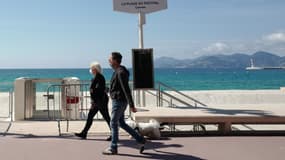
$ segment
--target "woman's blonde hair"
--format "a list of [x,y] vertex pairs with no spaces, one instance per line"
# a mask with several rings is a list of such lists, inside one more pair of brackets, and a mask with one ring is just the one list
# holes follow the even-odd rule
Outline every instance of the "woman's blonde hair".
[[102,70],[101,65],[97,62],[92,62],[90,65],[90,69],[96,69],[97,71],[98,72],[102,74],[103,71]]

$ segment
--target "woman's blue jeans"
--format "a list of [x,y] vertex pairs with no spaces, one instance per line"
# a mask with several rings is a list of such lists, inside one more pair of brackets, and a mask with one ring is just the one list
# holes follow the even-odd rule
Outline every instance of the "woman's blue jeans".
[[126,124],[124,114],[125,111],[127,106],[127,102],[115,100],[113,98],[112,102],[112,106],[111,121],[110,123],[112,134],[111,149],[113,150],[117,150],[117,146],[119,133],[118,134],[119,128],[119,126],[132,136],[138,143],[142,143],[144,139],[141,135],[140,135],[133,129],[128,125]]

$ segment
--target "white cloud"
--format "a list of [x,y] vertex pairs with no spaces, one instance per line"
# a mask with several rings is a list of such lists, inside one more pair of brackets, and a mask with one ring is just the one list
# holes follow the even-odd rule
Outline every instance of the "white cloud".
[[217,42],[217,43],[212,44],[205,48],[203,50],[207,52],[224,52],[224,51],[229,49],[228,45],[224,44],[226,43]]
[[173,57],[180,59],[191,59],[206,55],[208,56],[212,55],[221,54],[227,55],[237,53],[252,54],[258,51],[264,51],[279,55],[280,56],[285,56],[285,31],[278,32],[273,32],[269,34],[264,34],[265,36],[261,35],[255,39],[241,39],[235,40],[237,39],[227,40],[225,39],[205,41],[198,41],[182,40],[162,41],[149,44],[149,46],[156,46],[155,48],[154,55],[158,57],[164,56],[168,56]]
[[283,32],[276,32],[278,33],[273,33],[265,36],[264,35],[263,40],[267,41],[275,43],[273,42],[285,42],[285,33]]
[[228,44],[221,42],[217,42],[213,43],[204,48],[201,49],[195,52],[194,53],[195,56],[209,55],[218,54],[224,54],[228,53],[232,51],[232,46],[231,48]]
[[285,42],[285,32],[274,32],[265,36],[261,36],[261,38],[254,40],[248,40],[228,41],[218,42],[212,43],[206,47],[196,50],[193,55],[198,56],[206,55],[221,54],[245,53],[252,54],[258,51],[265,51],[282,56],[285,56],[285,46],[284,48]]

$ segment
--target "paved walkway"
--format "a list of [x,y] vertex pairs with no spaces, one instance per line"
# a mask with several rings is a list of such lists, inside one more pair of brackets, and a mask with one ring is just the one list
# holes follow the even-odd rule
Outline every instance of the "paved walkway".
[[[78,122],[74,121],[70,123],[70,132],[65,132],[63,136],[58,136],[57,123],[48,121],[21,121],[19,122],[14,122],[9,132],[6,136],[0,136],[0,159],[23,160],[39,160],[64,159],[73,160],[86,159],[102,160],[106,159],[119,160],[126,159],[139,160],[144,159],[173,160],[198,160],[202,159],[217,160],[229,159],[234,160],[266,160],[270,159],[279,160],[283,160],[285,155],[285,136],[254,136],[248,137],[244,136],[234,137],[175,137],[163,138],[160,140],[152,140],[148,141],[144,154],[139,154],[137,143],[123,132],[121,131],[119,147],[119,155],[111,156],[106,156],[101,154],[102,150],[109,146],[110,142],[104,141],[109,133],[105,122],[96,120],[91,129],[87,140],[81,140],[74,136],[72,132],[77,132],[81,130],[85,121]],[[65,122],[61,124],[64,126]]]
[[74,160],[85,159],[83,160],[95,159],[102,160],[106,159],[118,160],[127,159],[138,160],[147,159],[170,160],[198,160],[202,159],[217,160],[266,160],[270,159],[279,160],[283,160],[285,155],[285,137],[181,137],[165,138],[161,140],[153,140],[148,142],[144,154],[139,154],[138,148],[135,142],[127,136],[120,136],[119,155],[111,156],[102,155],[101,153],[104,148],[108,147],[109,142],[105,141],[105,136],[92,135],[86,140],[80,140],[73,136],[65,136],[61,137],[55,136],[42,136],[20,135],[8,135],[4,137],[0,137],[0,155],[1,159],[22,160],[40,160],[63,159]]

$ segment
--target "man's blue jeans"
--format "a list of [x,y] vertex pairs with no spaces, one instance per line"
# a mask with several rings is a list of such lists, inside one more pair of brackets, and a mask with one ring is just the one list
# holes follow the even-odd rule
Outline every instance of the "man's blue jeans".
[[127,132],[134,138],[135,138],[138,143],[142,143],[144,140],[144,138],[140,135],[133,129],[128,125],[127,125],[125,121],[124,114],[125,111],[127,106],[127,102],[115,100],[113,98],[112,103],[112,109],[110,126],[111,126],[112,135],[111,148],[112,150],[116,150],[117,148],[118,136],[119,126]]

